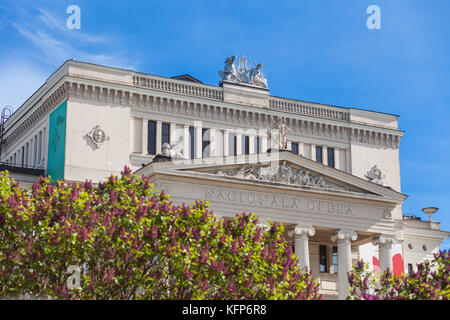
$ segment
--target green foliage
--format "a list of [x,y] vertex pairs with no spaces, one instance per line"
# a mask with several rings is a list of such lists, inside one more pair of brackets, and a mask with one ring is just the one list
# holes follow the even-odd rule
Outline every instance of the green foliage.
[[[112,176],[105,182],[95,186],[91,182],[69,184],[62,181],[53,182],[43,178],[29,190],[22,190],[17,183],[11,180],[7,172],[0,174],[0,298],[16,297],[22,298],[97,299],[318,299],[318,284],[313,281],[310,273],[299,270],[297,258],[283,236],[283,227],[272,224],[266,229],[258,227],[256,215],[242,214],[228,221],[218,218],[207,209],[208,203],[197,201],[191,206],[177,206],[172,203],[169,196],[155,189],[147,177],[132,175],[126,167],[121,177]],[[81,267],[80,286],[73,288],[70,284],[74,276],[67,270],[70,265]]]

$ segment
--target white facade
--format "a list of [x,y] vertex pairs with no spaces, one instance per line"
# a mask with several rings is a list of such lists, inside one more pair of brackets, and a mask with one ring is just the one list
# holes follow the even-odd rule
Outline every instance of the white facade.
[[[398,116],[364,110],[331,106],[271,96],[268,90],[256,86],[224,82],[219,87],[186,80],[167,78],[130,71],[78,62],[71,60],[63,64],[12,116],[6,124],[6,149],[1,160],[13,165],[25,165],[45,168],[47,173],[58,172],[55,177],[75,181],[91,180],[97,182],[112,174],[119,174],[126,165],[139,173],[152,176],[152,181],[170,193],[175,201],[190,203],[197,199],[209,200],[215,214],[231,217],[240,212],[255,212],[262,218],[285,224],[291,232],[287,235],[294,243],[302,266],[309,266],[320,283],[325,296],[344,298],[346,285],[345,273],[358,258],[376,256],[381,268],[392,266],[392,255],[400,251],[404,270],[432,254],[450,234],[439,230],[439,224],[404,219],[401,207],[406,196],[401,193],[399,154],[399,144],[404,132],[398,129]],[[290,130],[288,137],[288,149],[298,145],[298,155],[288,152],[265,152],[274,147],[274,139],[266,135],[275,119],[284,118]],[[150,163],[162,150],[165,129],[170,141],[187,160]],[[278,173],[269,180],[249,174],[253,170],[258,173],[274,163]],[[374,166],[378,167],[384,185],[368,181],[369,172]],[[305,177],[318,180],[314,182],[280,176],[281,169]],[[337,257],[340,275],[333,273],[333,246],[338,248]],[[325,272],[320,272],[320,254],[326,252]],[[92,138],[96,129],[104,133],[98,143]],[[333,168],[328,162],[328,149],[332,150]],[[149,154],[150,138],[156,151]],[[317,162],[317,151],[322,153],[322,163]],[[149,124],[155,125],[155,131],[149,134]],[[209,140],[205,153],[203,141]],[[64,122],[65,127],[53,127]],[[205,129],[209,139],[203,138]],[[58,109],[65,101],[64,110]]]

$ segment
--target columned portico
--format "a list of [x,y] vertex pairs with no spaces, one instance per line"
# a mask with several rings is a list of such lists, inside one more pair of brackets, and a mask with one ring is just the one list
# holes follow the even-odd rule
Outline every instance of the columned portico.
[[351,247],[351,241],[357,240],[357,232],[350,230],[340,230],[331,235],[331,240],[337,242],[338,250],[338,285],[339,299],[343,300],[347,298],[349,285],[348,280],[348,272],[350,272],[352,268]]
[[380,272],[386,271],[388,268],[391,272],[393,271],[392,258],[392,244],[396,242],[396,237],[391,235],[380,235],[373,239],[372,242],[373,245],[378,245],[379,249],[379,262]]
[[309,243],[309,236],[315,236],[315,230],[312,226],[306,225],[298,225],[293,228],[290,233],[294,236],[295,242],[295,253],[299,260],[299,266],[302,270],[306,268],[310,271],[310,266]]
[[394,205],[403,201],[405,195],[350,175],[346,173],[289,152],[270,152],[272,153],[241,155],[210,160],[194,161],[190,159],[151,163],[136,172],[150,177],[157,187],[170,193],[176,203],[191,203],[197,199],[203,199],[209,201],[211,209],[221,217],[234,217],[237,212],[256,212],[261,221],[271,220],[287,227],[287,239],[294,242],[299,268],[311,271],[314,278],[320,283],[322,293],[329,298],[347,299],[348,293],[348,278],[347,273],[351,271],[353,248],[372,241],[373,237],[380,235],[387,229],[395,232],[395,222],[385,212],[392,210]]

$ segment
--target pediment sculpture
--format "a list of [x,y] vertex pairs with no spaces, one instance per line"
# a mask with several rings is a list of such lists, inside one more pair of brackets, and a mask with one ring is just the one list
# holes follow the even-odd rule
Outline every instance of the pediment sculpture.
[[287,134],[288,134],[290,130],[286,123],[284,119],[277,120],[279,121],[273,120],[275,127],[270,130],[267,131],[268,136],[274,138],[275,143],[276,141],[275,147],[280,149],[282,150],[286,150],[287,148]]
[[180,149],[182,148],[177,145],[179,144],[175,144],[171,145],[168,143],[164,143],[162,146],[162,148],[161,155],[165,157],[185,159],[185,157],[181,154]]
[[237,71],[234,64],[236,59],[236,55],[226,58],[225,62],[224,70],[218,72],[222,82],[242,83],[256,86],[268,89],[267,81],[261,72],[262,64],[254,62],[254,68],[247,68],[247,60],[242,56],[239,60],[239,65]]
[[378,167],[377,165],[374,165],[366,174],[365,176],[369,181],[377,184],[382,185],[384,184],[383,179],[384,181],[385,176]]
[[243,166],[239,168],[228,170],[220,170],[214,173],[219,175],[231,177],[262,181],[275,182],[320,188],[333,189],[344,191],[354,191],[347,188],[325,180],[324,176],[314,174],[307,170],[295,168],[290,165],[286,161],[282,161],[280,164],[274,163],[264,166]]

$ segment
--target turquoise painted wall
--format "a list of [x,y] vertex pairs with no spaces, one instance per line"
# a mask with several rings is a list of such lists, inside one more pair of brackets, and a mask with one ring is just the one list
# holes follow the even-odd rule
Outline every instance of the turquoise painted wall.
[[49,117],[49,129],[48,154],[47,173],[54,181],[64,179],[65,150],[66,126],[67,100],[66,100],[52,112]]

